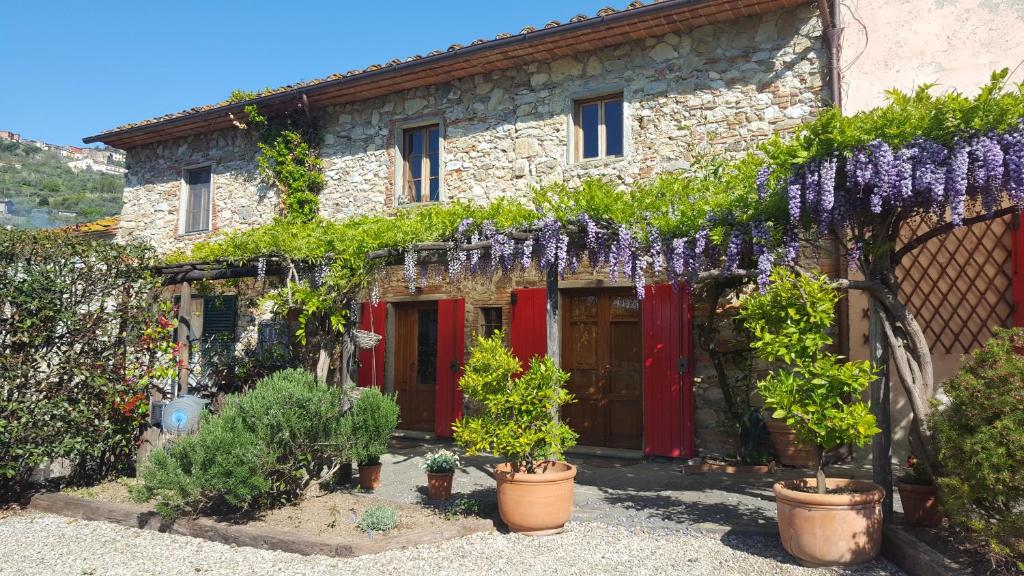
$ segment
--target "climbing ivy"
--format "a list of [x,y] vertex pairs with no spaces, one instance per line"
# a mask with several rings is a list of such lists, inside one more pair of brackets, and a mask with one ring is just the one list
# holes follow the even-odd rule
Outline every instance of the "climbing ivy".
[[260,174],[266,181],[281,191],[284,213],[289,219],[301,222],[311,222],[317,215],[319,207],[319,193],[325,186],[322,160],[318,158],[315,143],[317,139],[316,131],[307,120],[300,120],[290,113],[270,120],[260,112],[255,104],[244,107],[248,122],[238,124],[244,128],[252,130],[257,136],[260,154],[257,160]]

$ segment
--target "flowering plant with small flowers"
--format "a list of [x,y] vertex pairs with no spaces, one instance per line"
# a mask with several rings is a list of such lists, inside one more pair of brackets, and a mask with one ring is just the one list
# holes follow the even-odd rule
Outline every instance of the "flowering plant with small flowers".
[[453,452],[445,449],[440,449],[435,451],[429,452],[424,456],[424,461],[420,466],[429,473],[450,473],[461,466],[459,456]]

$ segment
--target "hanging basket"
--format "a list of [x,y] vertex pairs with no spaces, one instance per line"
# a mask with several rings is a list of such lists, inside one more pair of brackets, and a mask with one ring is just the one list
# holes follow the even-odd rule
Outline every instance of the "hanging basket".
[[359,329],[353,329],[353,338],[358,348],[365,349],[369,349],[373,348],[381,341],[382,337],[381,335],[376,333]]

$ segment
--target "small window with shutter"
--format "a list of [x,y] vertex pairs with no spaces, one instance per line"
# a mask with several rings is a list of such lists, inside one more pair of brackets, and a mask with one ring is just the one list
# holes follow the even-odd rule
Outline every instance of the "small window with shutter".
[[210,230],[211,216],[211,194],[212,166],[195,168],[185,170],[185,200],[184,204],[185,214],[183,231],[185,234],[205,232]]

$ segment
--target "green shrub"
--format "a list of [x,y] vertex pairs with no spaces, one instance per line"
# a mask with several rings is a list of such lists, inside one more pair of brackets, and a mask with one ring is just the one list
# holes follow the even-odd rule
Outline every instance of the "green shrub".
[[326,478],[349,454],[350,442],[341,412],[344,391],[338,388],[319,384],[309,372],[291,369],[278,372],[258,382],[251,392],[229,395],[219,414],[205,415],[196,434],[180,438],[167,449],[153,451],[142,470],[143,484],[133,491],[138,501],[156,500],[158,511],[166,517],[205,511],[236,512],[265,509],[297,499],[305,488]]
[[798,438],[815,446],[818,457],[818,493],[826,492],[824,469],[827,452],[846,444],[864,445],[879,431],[866,403],[855,401],[877,376],[867,361],[846,361],[826,350],[832,343],[831,332],[840,295],[827,277],[807,274],[794,275],[783,269],[776,269],[765,292],[752,294],[745,298],[740,313],[745,325],[755,337],[752,345],[763,360],[783,364],[758,383],[758,389],[774,418],[785,420],[794,430]]
[[499,332],[488,338],[478,337],[459,383],[467,398],[479,404],[480,413],[460,419],[453,426],[455,439],[471,455],[488,452],[500,457],[517,469],[534,473],[534,462],[561,458],[564,450],[574,445],[577,437],[568,425],[556,419],[559,407],[574,400],[564,387],[569,375],[556,367],[549,357],[535,357],[524,374],[520,362],[504,344],[503,335]]
[[382,532],[387,532],[397,527],[398,521],[398,514],[396,510],[386,505],[375,505],[364,510],[357,523],[357,526],[364,531],[369,533]]
[[151,276],[152,252],[146,247],[91,240],[55,231],[31,232],[0,229],[0,496],[21,490],[37,466],[62,457],[72,464],[71,480],[84,484],[116,473],[131,474],[137,443],[149,412],[148,393],[153,382],[174,373],[170,333],[174,324],[163,316],[154,296],[160,283]]
[[352,448],[353,454],[359,465],[374,465],[379,463],[380,456],[387,452],[389,441],[399,422],[399,408],[395,395],[382,394],[376,387],[362,390],[347,418],[351,430],[353,443]]
[[995,336],[968,357],[961,369],[942,386],[948,402],[932,416],[931,422],[938,445],[938,457],[943,473],[938,480],[945,509],[952,521],[968,529],[986,541],[995,555],[1007,559],[1011,558],[1024,570],[1024,357],[1014,353],[1014,344],[1024,344],[1024,330],[996,329]]

